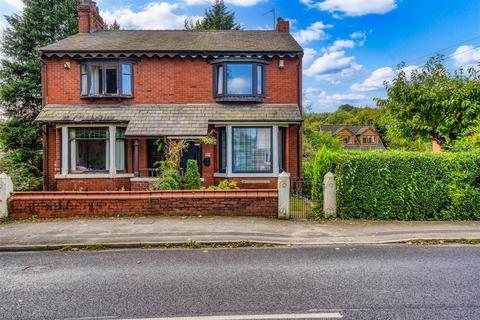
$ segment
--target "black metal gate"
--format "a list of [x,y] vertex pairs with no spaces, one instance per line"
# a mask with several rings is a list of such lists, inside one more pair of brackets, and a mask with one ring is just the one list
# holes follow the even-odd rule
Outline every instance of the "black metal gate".
[[300,178],[294,178],[291,180],[290,195],[290,214],[291,218],[296,219],[306,219],[310,217],[312,213],[312,208],[313,204],[310,198],[310,189],[308,186],[309,181],[306,181]]

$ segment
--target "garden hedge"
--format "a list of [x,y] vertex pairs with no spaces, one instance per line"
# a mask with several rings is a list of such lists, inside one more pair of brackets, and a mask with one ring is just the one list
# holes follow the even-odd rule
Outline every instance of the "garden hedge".
[[314,199],[321,200],[322,181],[325,173],[330,170],[335,173],[337,186],[337,207],[338,215],[342,218],[414,220],[453,220],[480,219],[480,153],[443,153],[439,154],[429,153],[403,152],[345,152],[335,153],[323,150],[317,156],[310,171],[312,184],[312,195]]

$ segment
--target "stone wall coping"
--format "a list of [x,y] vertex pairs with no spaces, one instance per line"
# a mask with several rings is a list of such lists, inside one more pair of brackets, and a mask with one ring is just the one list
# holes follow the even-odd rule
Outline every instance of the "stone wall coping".
[[93,200],[98,199],[122,199],[175,198],[191,198],[189,199],[201,198],[274,198],[278,197],[278,191],[275,189],[242,189],[238,190],[179,190],[157,191],[50,191],[28,192],[13,192],[9,200],[42,200],[46,199],[53,200],[84,200],[89,199]]

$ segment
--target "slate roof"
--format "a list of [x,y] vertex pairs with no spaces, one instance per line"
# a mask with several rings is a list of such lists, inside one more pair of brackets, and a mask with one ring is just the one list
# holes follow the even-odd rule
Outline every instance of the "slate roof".
[[193,105],[110,105],[106,106],[100,105],[48,105],[43,108],[36,120],[41,123],[61,124],[102,123],[128,123],[126,136],[135,137],[174,136],[202,136],[207,134],[208,124],[212,123],[233,122],[276,122],[297,123],[303,121],[298,105],[292,104],[281,105],[275,104],[237,105],[203,104]]
[[325,132],[330,132],[334,134],[338,133],[344,129],[346,129],[350,131],[355,135],[359,135],[366,131],[366,130],[370,129],[376,132],[375,128],[371,126],[358,126],[338,125],[321,125],[320,127],[320,131]]
[[101,31],[93,33],[80,33],[76,34],[40,49],[42,54],[50,55],[61,53],[85,53],[104,52],[141,53],[178,55],[199,54],[218,54],[227,52],[273,54],[278,53],[294,55],[303,54],[303,50],[290,33],[260,30],[212,31],[170,30],[117,30],[115,31]]

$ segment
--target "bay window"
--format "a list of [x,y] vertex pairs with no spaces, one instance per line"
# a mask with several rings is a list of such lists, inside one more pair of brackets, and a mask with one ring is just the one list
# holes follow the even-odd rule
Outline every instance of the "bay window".
[[106,174],[127,173],[127,147],[125,135],[126,127],[105,126],[105,127],[98,126],[98,127],[67,127],[62,128],[62,174],[95,174],[101,173]]
[[279,125],[261,125],[257,126],[249,125],[226,125],[217,127],[218,159],[218,169],[215,174],[217,177],[275,177],[281,172],[287,170],[286,147],[287,149],[287,126]]
[[101,61],[95,61],[93,62],[86,62],[81,64],[81,95],[84,97],[132,97],[133,86],[132,75],[132,63],[123,61],[111,61],[107,62]]
[[213,65],[215,69],[214,76],[214,94],[216,98],[229,97],[252,97],[263,98],[265,95],[265,67],[263,63],[237,62],[226,62]]
[[70,172],[74,173],[95,172],[104,172],[109,170],[109,151],[108,128],[69,128],[70,154]]
[[233,152],[232,157],[232,173],[273,173],[272,156],[273,152],[272,137],[272,127],[232,127],[232,148]]

